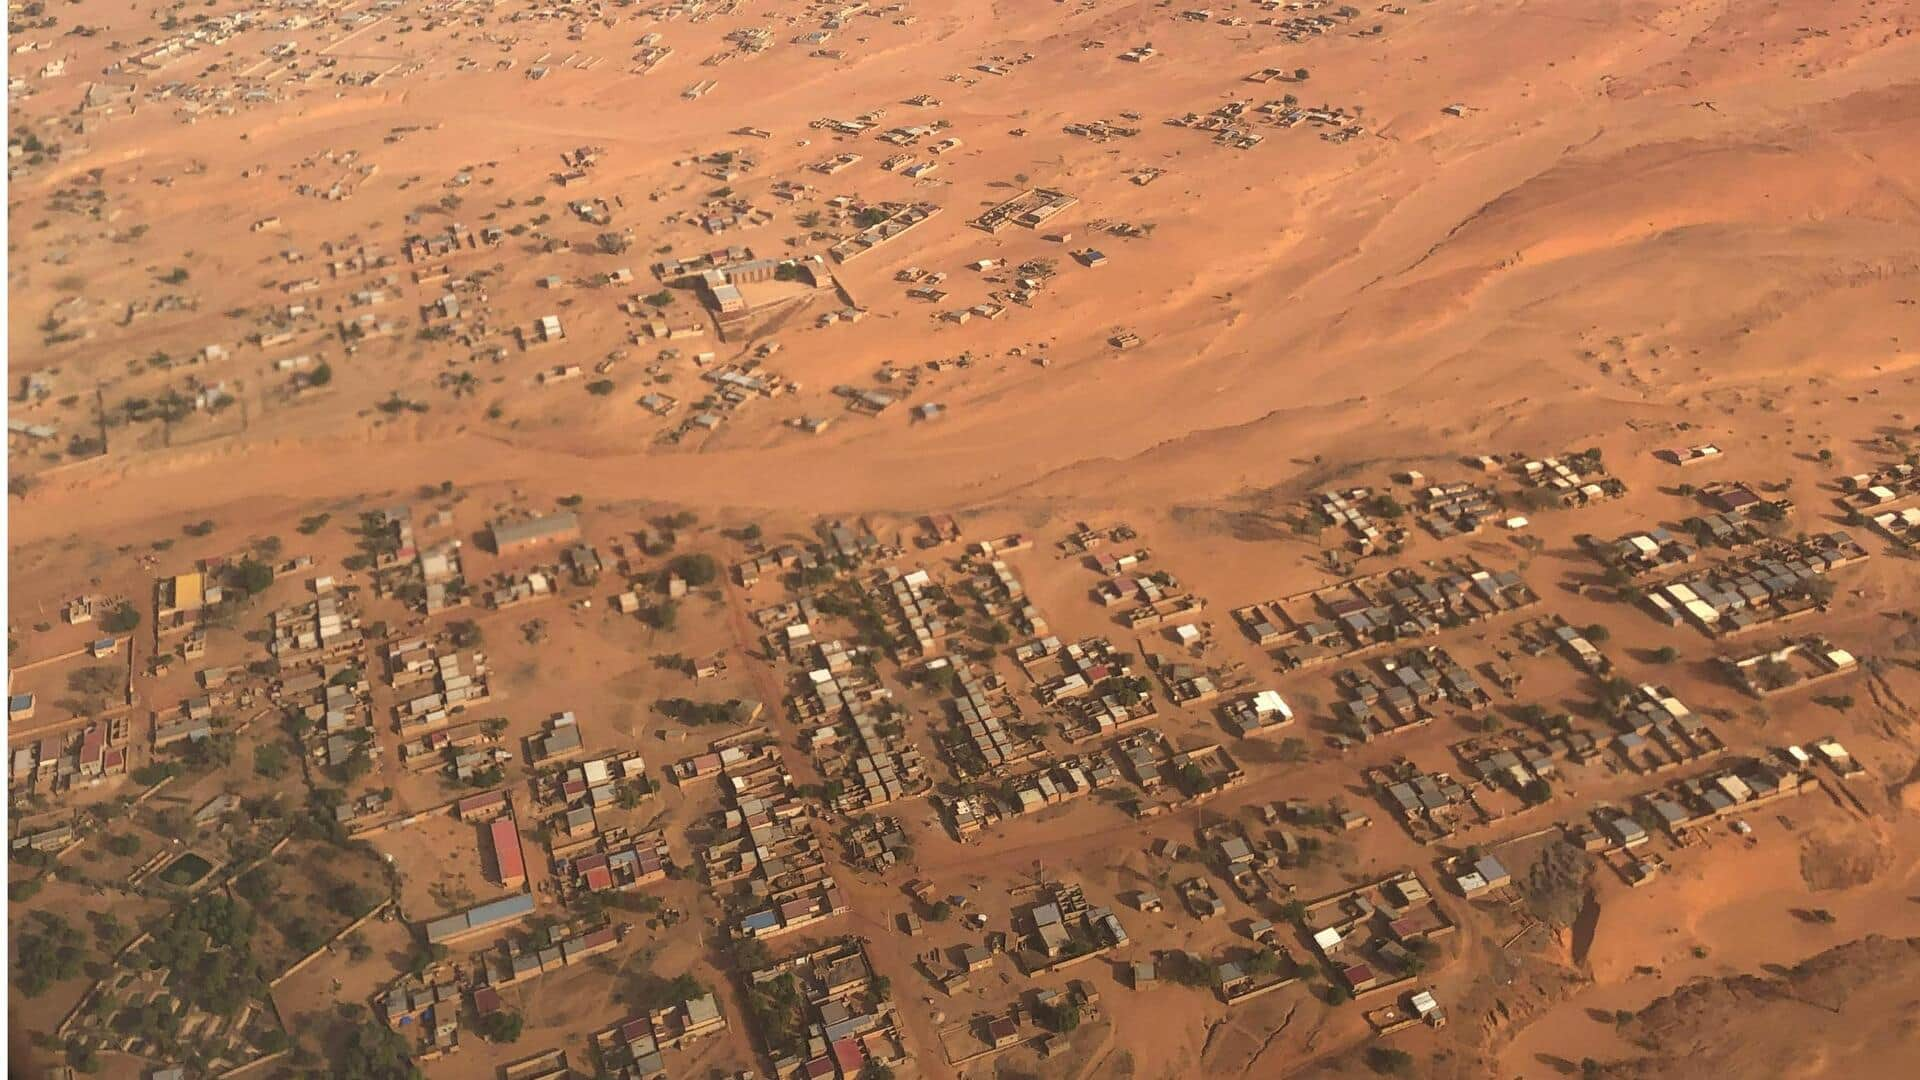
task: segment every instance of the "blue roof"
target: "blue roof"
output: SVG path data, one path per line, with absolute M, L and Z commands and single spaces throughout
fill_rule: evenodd
M 532 912 L 535 907 L 535 899 L 531 893 L 522 893 L 478 906 L 468 911 L 468 921 L 470 926 L 476 928 L 495 922 L 518 917 Z
M 457 914 L 435 920 L 426 924 L 426 932 L 429 942 L 436 942 L 459 935 L 469 928 L 469 920 L 466 914 Z

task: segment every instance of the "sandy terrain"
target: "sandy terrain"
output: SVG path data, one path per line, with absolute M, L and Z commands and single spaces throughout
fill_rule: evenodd
M 1729 1071 L 1878 1076 L 1914 1052 L 1911 941 L 1920 937 L 1920 657 L 1914 556 L 1835 508 L 1841 478 L 1913 459 L 1920 412 L 1920 12 L 1883 1 L 1444 0 L 1363 10 L 1231 0 L 1197 18 L 1142 0 L 917 0 L 842 12 L 789 0 L 635 6 L 411 3 L 258 9 L 77 2 L 11 10 L 8 350 L 10 691 L 38 704 L 9 728 L 10 752 L 124 714 L 130 773 L 14 799 L 15 835 L 73 820 L 83 839 L 56 858 L 13 864 L 12 928 L 56 910 L 89 936 L 81 972 L 8 1002 L 16 1028 L 48 1037 L 113 959 L 97 913 L 145 928 L 192 894 L 129 882 L 165 846 L 244 863 L 293 828 L 282 877 L 326 862 L 327 799 L 387 798 L 389 815 L 440 814 L 379 833 L 336 871 L 397 902 L 409 923 L 511 892 L 487 878 L 480 833 L 440 808 L 484 787 L 405 769 L 375 649 L 363 649 L 377 758 L 350 777 L 310 758 L 265 700 L 217 708 L 232 757 L 186 769 L 147 799 L 153 725 L 204 691 L 200 672 L 261 662 L 269 610 L 310 600 L 316 574 L 346 584 L 371 639 L 478 632 L 527 847 L 531 887 L 558 916 L 529 746 L 557 711 L 579 715 L 588 756 L 641 753 L 657 791 L 602 822 L 662 830 L 681 867 L 716 833 L 717 789 L 664 784 L 664 768 L 743 726 L 681 723 L 660 702 L 757 699 L 797 786 L 825 784 L 784 701 L 805 669 L 765 655 L 751 612 L 801 595 L 774 576 L 747 588 L 723 570 L 763 545 L 814 543 L 822 521 L 852 522 L 947 581 L 960 546 L 915 550 L 921 514 L 954 513 L 970 542 L 1022 531 L 1036 544 L 1005 559 L 1063 642 L 1102 634 L 1141 660 L 1180 653 L 1161 629 L 1131 630 L 1092 597 L 1105 576 L 1053 549 L 1079 523 L 1133 526 L 1151 561 L 1208 601 L 1201 664 L 1292 702 L 1299 750 L 1227 736 L 1214 705 L 1160 703 L 1157 727 L 1180 747 L 1225 741 L 1247 781 L 1195 808 L 1138 820 L 1099 796 L 1004 820 L 959 843 L 924 795 L 893 803 L 915 857 L 882 875 L 828 859 L 849 910 L 801 939 L 859 933 L 892 989 L 919 1076 L 1668 1076 L 1682 1059 Z M 1740 756 L 1837 735 L 1866 768 L 1691 845 L 1656 844 L 1671 868 L 1638 889 L 1597 867 L 1580 924 L 1548 934 L 1500 903 L 1442 897 L 1459 924 L 1425 976 L 1452 1022 L 1373 1038 L 1357 1006 L 1326 1001 L 1318 980 L 1231 1007 L 1203 988 L 1131 988 L 1126 963 L 1172 948 L 1222 956 L 1275 906 L 1243 902 L 1207 862 L 1152 852 L 1224 820 L 1266 837 L 1259 811 L 1281 799 L 1334 800 L 1374 818 L 1288 880 L 1306 898 L 1410 866 L 1442 891 L 1444 858 L 1471 844 L 1530 854 L 1535 835 L 1668 783 L 1604 760 L 1565 768 L 1544 806 L 1491 787 L 1501 820 L 1427 847 L 1412 842 L 1362 774 L 1400 761 L 1464 774 L 1457 744 L 1482 730 L 1463 713 L 1369 744 L 1336 749 L 1336 667 L 1284 671 L 1229 612 L 1343 580 L 1340 530 L 1298 528 L 1308 496 L 1413 471 L 1520 491 L 1462 456 L 1563 454 L 1598 448 L 1628 496 L 1447 540 L 1413 529 L 1403 553 L 1361 557 L 1354 573 L 1460 557 L 1524 572 L 1542 604 L 1440 640 L 1465 666 L 1511 662 L 1523 703 L 1598 723 L 1600 683 L 1556 653 L 1517 655 L 1516 623 L 1542 616 L 1605 629 L 1618 675 L 1668 685 Z M 1803 627 L 1870 661 L 1831 690 L 1751 698 L 1716 659 L 1771 637 L 1718 641 L 1618 601 L 1585 544 L 1703 513 L 1695 487 L 1739 480 L 1796 503 L 1778 537 L 1845 527 L 1872 553 Z M 729 1032 L 667 1057 L 672 1076 L 766 1068 L 724 933 L 738 906 L 691 877 L 650 889 L 682 922 L 644 917 L 603 960 L 508 989 L 526 1032 L 429 1063 L 429 1076 L 481 1076 L 548 1046 L 588 1071 L 588 1036 L 632 1014 L 622 983 L 637 969 L 714 988 Z M 1103 997 L 1067 1051 L 946 1063 L 939 1030 L 1068 976 L 1025 977 L 1006 957 L 951 999 L 915 962 L 986 937 L 958 920 L 900 934 L 909 877 L 964 895 L 997 931 L 1020 925 L 1023 884 L 1068 879 L 1127 918 L 1135 946 L 1071 970 Z M 577 511 L 584 540 L 630 564 L 525 607 L 424 616 L 355 567 L 361 513 L 407 502 L 424 543 L 457 539 L 470 583 L 558 560 L 487 551 L 486 525 L 503 513 Z M 378 920 L 274 989 L 277 1015 L 303 1054 L 325 1055 L 414 955 L 410 925 Z M 205 657 L 154 672 L 154 579 L 271 548 L 304 564 L 206 630 Z M 670 628 L 611 610 L 629 584 L 648 596 L 665 559 L 637 553 L 635 532 L 682 511 L 674 552 L 713 555 L 724 577 L 683 597 Z M 749 313 L 724 312 L 712 286 L 655 267 L 736 245 L 788 265 L 741 288 Z M 321 939 L 347 922 L 304 877 L 267 905 L 254 951 L 264 977 L 294 961 L 286 914 L 309 908 Z M 965 787 L 939 746 L 943 703 L 880 665 L 939 792 Z M 969 219 L 1031 187 L 1078 200 L 1038 227 L 974 228 Z M 85 656 L 101 627 L 62 618 L 75 596 L 145 614 L 112 658 Z M 850 261 L 829 254 L 864 226 L 914 202 L 941 212 Z M 1202 922 L 1179 909 L 1168 882 L 1211 876 L 1226 917 Z M 1235 146 L 1180 118 L 1225 108 L 1258 145 Z M 224 792 L 244 811 L 196 830 L 179 819 Z M 1654 452 L 1707 443 L 1725 456 L 1683 471 Z M 719 654 L 728 670 L 697 681 L 668 661 Z M 105 1052 L 102 1075 L 136 1076 L 158 1061 Z M 721 371 L 759 375 L 766 390 L 722 390 Z M 1127 906 L 1143 886 L 1167 897 L 1164 913 Z M 649 322 L 700 333 L 656 340 Z M 536 345 L 546 315 L 565 338 Z

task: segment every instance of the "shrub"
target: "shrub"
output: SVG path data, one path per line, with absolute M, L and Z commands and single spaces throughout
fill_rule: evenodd
M 274 577 L 273 569 L 259 560 L 249 558 L 242 561 L 234 568 L 233 581 L 236 586 L 250 596 L 256 595 L 264 591 L 272 584 Z
M 1405 1051 L 1383 1046 L 1369 1047 L 1365 1055 L 1365 1061 L 1368 1067 L 1377 1074 L 1386 1075 L 1405 1075 L 1410 1073 L 1413 1061 L 1412 1056 Z
M 116 634 L 132 632 L 140 624 L 141 618 L 140 612 L 131 603 L 123 602 L 106 615 L 101 621 L 103 629 Z
M 690 586 L 699 587 L 710 584 L 718 577 L 718 568 L 714 559 L 709 555 L 698 553 L 678 556 L 669 562 L 668 567 L 670 571 L 685 580 Z

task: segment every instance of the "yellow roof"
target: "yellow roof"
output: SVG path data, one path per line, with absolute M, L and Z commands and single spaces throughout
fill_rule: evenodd
M 174 607 L 179 610 L 199 609 L 204 603 L 203 576 L 199 571 L 177 576 L 173 582 Z

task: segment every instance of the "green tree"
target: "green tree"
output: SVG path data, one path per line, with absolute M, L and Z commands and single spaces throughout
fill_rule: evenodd
M 249 557 L 241 561 L 234 569 L 232 579 L 235 586 L 250 596 L 264 592 L 272 583 L 275 577 L 272 568 L 265 563 Z
M 101 619 L 101 626 L 110 633 L 119 634 L 130 632 L 139 626 L 141 619 L 141 613 L 129 602 L 122 602 Z
M 497 1043 L 511 1043 L 519 1040 L 523 1027 L 523 1019 L 518 1013 L 503 1009 L 482 1017 L 477 1026 L 481 1035 L 489 1041 Z
M 383 1026 L 371 1023 L 361 1023 L 349 1034 L 333 1064 L 333 1075 L 341 1080 L 422 1080 L 423 1074 L 408 1056 L 406 1042 L 399 1034 Z
M 15 922 L 14 940 L 15 960 L 11 974 L 12 983 L 27 997 L 37 997 L 58 982 L 80 975 L 84 952 L 85 937 L 59 914 L 44 911 L 35 913 L 36 922 L 27 926 Z
M 674 630 L 677 624 L 678 604 L 670 599 L 663 599 L 648 610 L 648 622 L 656 629 L 668 632 Z
M 718 566 L 713 557 L 702 552 L 677 556 L 669 562 L 668 569 L 694 587 L 700 587 L 710 584 L 718 578 Z

